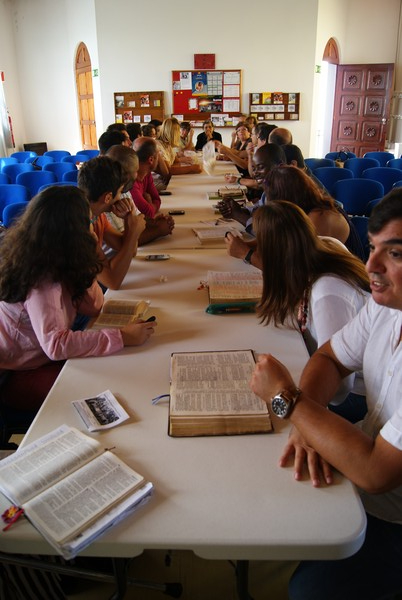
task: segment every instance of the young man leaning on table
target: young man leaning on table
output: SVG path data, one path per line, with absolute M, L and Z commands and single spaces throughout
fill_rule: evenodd
M 402 591 L 402 343 L 402 191 L 398 188 L 390 192 L 375 208 L 369 221 L 370 255 L 366 266 L 373 296 L 356 316 L 313 354 L 301 376 L 298 388 L 286 368 L 271 355 L 260 355 L 251 382 L 252 390 L 271 406 L 274 413 L 283 418 L 288 418 L 293 426 L 279 464 L 284 467 L 293 456 L 295 480 L 301 480 L 305 463 L 314 486 L 319 487 L 322 480 L 329 484 L 333 482 L 331 467 L 337 469 L 358 486 L 368 519 L 366 537 L 361 549 L 352 557 L 337 561 L 309 561 L 300 563 L 290 582 L 289 597 L 293 600 L 357 600 L 377 600 L 391 596 Z M 353 372 L 362 370 L 364 375 L 368 413 L 358 427 L 325 409 L 344 378 Z

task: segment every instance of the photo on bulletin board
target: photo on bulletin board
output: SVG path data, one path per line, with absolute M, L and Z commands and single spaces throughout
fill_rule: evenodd
M 266 93 L 262 93 L 262 104 L 271 104 L 272 102 L 272 94 L 269 92 L 264 92 Z
M 198 110 L 201 112 L 212 112 L 219 113 L 223 111 L 222 102 L 222 97 L 207 97 L 204 99 L 200 99 L 198 103 Z
M 258 93 L 253 93 L 252 96 L 252 104 L 259 104 L 260 102 L 260 94 Z
M 116 95 L 115 98 L 116 107 L 120 108 L 124 106 L 124 96 L 122 95 Z
M 149 107 L 150 105 L 150 99 L 149 94 L 142 94 L 140 98 L 140 103 L 141 107 Z
M 132 123 L 133 121 L 133 115 L 132 111 L 125 111 L 123 114 L 123 122 L 126 123 Z
M 273 95 L 273 103 L 276 104 L 283 104 L 283 94 L 278 92 L 274 92 Z
M 193 96 L 206 96 L 208 93 L 207 76 L 207 72 L 199 72 L 197 73 L 193 73 L 192 80 L 192 92 Z
M 296 102 L 296 93 L 289 93 L 288 96 L 288 103 L 291 104 L 295 104 Z

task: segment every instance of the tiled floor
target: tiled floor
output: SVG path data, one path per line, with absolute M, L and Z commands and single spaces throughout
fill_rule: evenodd
M 234 567 L 227 561 L 209 561 L 198 558 L 190 551 L 175 551 L 170 554 L 170 566 L 165 565 L 166 551 L 148 551 L 141 556 L 133 560 L 130 568 L 129 577 L 158 583 L 179 582 L 184 586 L 181 600 L 237 600 Z M 265 562 L 259 561 L 250 563 L 249 572 L 249 592 L 254 600 L 287 600 L 287 582 L 297 563 L 271 562 Z M 77 592 L 67 597 L 72 600 L 109 600 L 115 590 L 113 585 L 97 583 L 90 583 L 85 581 L 77 588 Z M 161 600 L 169 597 L 160 591 L 156 591 L 136 586 L 129 586 L 124 600 Z

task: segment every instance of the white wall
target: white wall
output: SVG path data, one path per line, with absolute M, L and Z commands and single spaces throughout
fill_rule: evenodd
M 394 62 L 400 0 L 336 0 L 289 0 L 285 3 L 274 0 L 255 0 L 250 10 L 239 10 L 232 0 L 205 0 L 192 15 L 193 5 L 184 0 L 155 0 L 151 3 L 129 0 L 0 0 L 0 70 L 6 70 L 6 98 L 13 118 L 17 145 L 27 142 L 47 141 L 49 148 L 64 147 L 75 153 L 81 146 L 79 130 L 74 72 L 75 55 L 79 42 L 83 41 L 88 46 L 93 68 L 99 68 L 99 77 L 93 79 L 98 137 L 114 117 L 113 92 L 120 91 L 165 90 L 168 115 L 171 111 L 171 70 L 192 69 L 194 53 L 215 53 L 217 69 L 243 69 L 242 111 L 248 113 L 248 93 L 262 91 L 292 91 L 301 93 L 301 121 L 283 123 L 292 130 L 295 141 L 307 156 L 314 141 L 316 107 L 314 102 L 321 81 L 314 71 L 315 65 L 320 63 L 325 45 L 330 36 L 339 42 L 341 62 Z M 230 131 L 225 130 L 226 140 Z

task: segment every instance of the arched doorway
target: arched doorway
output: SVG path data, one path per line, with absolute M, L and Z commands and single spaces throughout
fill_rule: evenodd
M 88 50 L 85 44 L 81 42 L 77 50 L 75 64 L 76 84 L 79 113 L 82 149 L 97 149 L 97 138 L 93 94 L 91 61 Z

